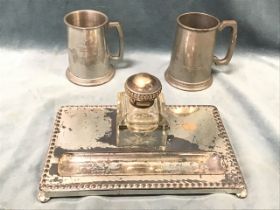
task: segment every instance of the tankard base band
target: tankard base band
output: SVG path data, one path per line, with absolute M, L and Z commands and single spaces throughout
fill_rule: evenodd
M 115 73 L 115 69 L 113 69 L 106 75 L 102 77 L 91 79 L 83 79 L 76 76 L 67 68 L 66 72 L 66 76 L 70 82 L 71 82 L 77 85 L 84 86 L 96 86 L 101 85 L 108 82 L 113 78 Z
M 197 83 L 190 83 L 184 82 L 180 80 L 176 79 L 172 76 L 170 74 L 168 70 L 165 73 L 165 78 L 168 83 L 172 86 L 179 89 L 186 91 L 198 91 L 203 90 L 211 86 L 212 82 L 213 81 L 212 76 L 208 79 L 204 81 Z

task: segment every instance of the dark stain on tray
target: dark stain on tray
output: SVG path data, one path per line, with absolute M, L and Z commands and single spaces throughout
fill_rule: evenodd
M 104 119 L 105 118 L 107 117 L 111 119 L 111 130 L 105 133 L 101 138 L 97 139 L 97 141 L 110 144 L 111 145 L 116 145 L 116 110 L 114 109 L 105 109 L 109 111 L 110 112 L 105 113 Z
M 99 147 L 86 148 L 81 148 L 73 150 L 59 147 L 56 147 L 54 151 L 54 156 L 58 158 L 62 157 L 62 155 L 66 153 L 78 152 L 82 152 L 103 153 L 124 153 L 129 152 L 127 153 L 134 152 L 158 152 L 159 150 L 155 148 L 151 147 L 141 147 L 143 148 L 137 147 L 134 148 L 130 147 L 107 147 L 103 148 Z M 206 152 L 203 150 L 199 149 L 199 148 L 198 144 L 191 143 L 190 141 L 176 137 L 173 136 L 173 135 L 169 135 L 171 136 L 168 136 L 168 140 L 166 146 L 166 152 Z
M 54 156 L 59 158 L 65 153 L 65 149 L 64 149 L 60 147 L 56 147 L 54 151 Z
M 49 170 L 49 174 L 52 175 L 57 175 L 58 173 L 58 164 L 52 164 Z
M 166 151 L 186 152 L 198 152 L 205 151 L 200 149 L 199 148 L 198 144 L 191 143 L 191 142 L 185 139 L 179 138 L 173 135 L 169 135 L 168 138 L 166 147 Z

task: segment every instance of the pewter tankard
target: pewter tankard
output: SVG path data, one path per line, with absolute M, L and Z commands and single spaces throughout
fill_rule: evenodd
M 180 89 L 190 91 L 195 91 L 202 90 L 210 86 L 212 82 L 211 66 L 213 62 L 217 65 L 228 64 L 231 60 L 236 43 L 237 33 L 237 23 L 233 20 L 227 20 L 221 21 L 215 17 L 204 13 L 193 12 L 191 13 L 184 13 L 177 17 L 177 28 L 175 41 L 169 67 L 165 73 L 165 77 L 168 83 L 173 86 Z M 222 31 L 226 27 L 231 27 L 231 42 L 226 55 L 224 58 L 220 59 L 213 55 L 217 31 Z
M 67 26 L 68 38 L 68 52 L 69 66 L 66 72 L 67 78 L 73 83 L 84 86 L 93 86 L 100 85 L 107 82 L 113 78 L 115 71 L 114 67 L 110 62 L 110 60 L 118 60 L 122 59 L 124 46 L 123 35 L 123 31 L 119 22 L 110 22 L 107 16 L 101 12 L 93 10 L 79 10 L 65 14 L 64 21 Z M 117 29 L 119 36 L 119 50 L 117 55 L 111 55 L 107 46 L 105 37 L 105 33 L 112 27 Z

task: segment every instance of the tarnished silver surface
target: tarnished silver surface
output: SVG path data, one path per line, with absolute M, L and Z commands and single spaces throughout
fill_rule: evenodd
M 233 193 L 242 198 L 246 197 L 247 193 L 246 186 L 226 132 L 216 107 L 212 106 L 173 106 L 168 106 L 166 111 L 170 125 L 170 133 L 166 147 L 164 151 L 141 148 L 116 147 L 116 106 L 64 106 L 58 111 L 44 169 L 40 184 L 38 198 L 41 202 L 46 202 L 52 197 L 99 195 L 151 194 L 200 194 L 220 192 Z
M 208 87 L 212 84 L 212 79 L 211 66 L 213 62 L 217 65 L 228 64 L 231 60 L 236 43 L 237 35 L 237 23 L 233 20 L 227 20 L 221 21 L 215 17 L 204 13 L 194 12 L 189 13 L 184 13 L 177 17 L 177 26 L 176 35 L 169 67 L 165 73 L 165 77 L 168 83 L 173 86 L 180 89 L 190 91 L 195 91 L 202 90 Z M 232 31 L 231 39 L 229 48 L 225 57 L 220 59 L 213 55 L 215 44 L 217 31 L 221 31 L 226 27 L 230 27 Z
M 122 59 L 124 47 L 124 37 L 122 28 L 119 22 L 110 22 L 107 16 L 101 12 L 93 10 L 79 10 L 65 14 L 64 21 L 67 26 L 68 42 L 68 50 L 69 66 L 66 72 L 67 78 L 73 83 L 84 86 L 93 86 L 100 85 L 107 82 L 112 79 L 115 73 L 115 70 L 113 66 L 110 62 L 110 60 L 117 60 Z M 117 55 L 110 55 L 106 41 L 105 34 L 109 28 L 115 28 L 119 35 L 119 51 Z
M 63 177 L 68 176 L 80 176 L 103 175 L 124 175 L 122 176 L 139 175 L 179 175 L 190 174 L 188 175 L 203 174 L 223 174 L 224 172 L 220 157 L 216 154 L 212 152 L 188 154 L 189 153 L 151 153 L 123 153 L 112 155 L 104 155 L 104 153 L 84 153 L 80 152 L 74 153 L 66 153 L 60 158 L 58 166 L 58 174 Z

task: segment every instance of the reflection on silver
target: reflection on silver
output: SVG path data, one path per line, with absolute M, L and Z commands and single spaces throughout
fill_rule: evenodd
M 124 39 L 122 27 L 119 22 L 110 22 L 107 16 L 101 12 L 93 10 L 79 10 L 68 13 L 64 18 L 64 21 L 67 26 L 68 40 L 68 48 L 69 66 L 66 73 L 67 78 L 73 83 L 84 86 L 94 86 L 104 84 L 113 78 L 115 71 L 114 67 L 111 65 L 110 60 L 119 60 L 123 58 L 124 43 L 123 39 Z M 119 44 L 120 48 L 117 55 L 110 55 L 105 38 L 105 34 L 109 28 L 116 28 L 119 35 Z
M 212 152 L 194 154 L 182 153 L 178 154 L 166 153 L 124 153 L 116 154 L 113 156 L 105 156 L 104 153 L 87 153 L 76 152 L 72 153 L 66 153 L 59 159 L 58 170 L 58 174 L 63 177 L 68 176 L 74 177 L 75 176 L 119 175 L 120 176 L 141 175 L 191 175 L 202 174 L 207 175 L 222 174 L 225 172 L 222 166 L 220 157 Z
M 190 13 L 186 13 L 182 14 L 177 17 L 177 26 L 176 35 L 169 67 L 165 73 L 165 77 L 168 83 L 173 86 L 180 89 L 190 91 L 195 91 L 202 90 L 210 86 L 212 82 L 211 66 L 213 62 L 217 65 L 228 64 L 231 60 L 236 43 L 237 35 L 237 23 L 233 20 L 225 20 L 221 22 L 216 17 L 203 13 L 194 12 Z M 217 31 L 222 31 L 226 27 L 231 27 L 232 33 L 231 41 L 226 55 L 223 59 L 219 59 L 213 55 L 215 44 Z
M 242 198 L 246 197 L 247 193 L 246 186 L 218 111 L 216 107 L 210 106 L 165 106 L 170 126 L 170 131 L 164 152 L 151 148 L 116 147 L 116 119 L 117 111 L 116 106 L 64 106 L 58 111 L 54 129 L 40 185 L 40 191 L 37 198 L 44 203 L 52 197 L 83 196 L 92 195 L 147 194 L 199 194 L 220 192 L 227 193 L 233 193 Z

